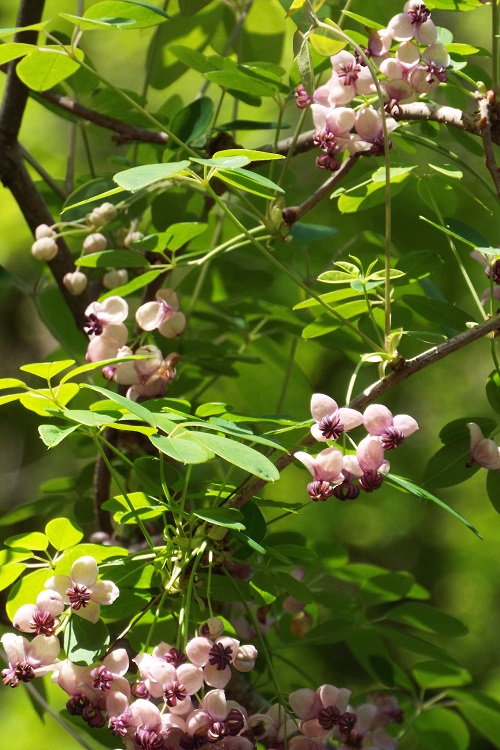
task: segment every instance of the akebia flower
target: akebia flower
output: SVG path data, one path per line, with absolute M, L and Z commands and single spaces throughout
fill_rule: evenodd
M 333 446 L 320 452 L 315 458 L 305 452 L 301 451 L 294 453 L 294 457 L 298 459 L 308 470 L 314 478 L 314 481 L 307 485 L 307 490 L 313 500 L 325 500 L 333 494 L 333 485 L 341 484 L 344 480 L 344 476 L 341 472 L 343 464 L 343 457 L 341 451 Z
M 59 623 L 57 617 L 63 612 L 65 605 L 61 597 L 56 591 L 41 591 L 37 597 L 36 604 L 27 604 L 20 607 L 16 612 L 13 619 L 13 624 L 15 628 L 24 632 L 39 635 L 51 636 Z
M 383 475 L 388 473 L 390 467 L 389 462 L 384 459 L 384 450 L 379 438 L 374 436 L 369 435 L 360 442 L 357 449 L 356 454 L 357 461 L 363 473 L 359 480 L 359 485 L 364 491 L 369 492 L 379 489 L 383 482 Z
M 334 727 L 345 725 L 353 717 L 352 727 L 356 721 L 356 716 L 347 711 L 351 690 L 344 688 L 339 688 L 328 684 L 320 686 L 316 691 L 307 688 L 303 688 L 291 693 L 289 697 L 289 702 L 294 712 L 300 718 L 299 727 L 300 731 L 307 737 L 321 737 L 332 731 Z
M 156 294 L 156 301 L 152 302 L 148 302 L 140 306 L 136 313 L 136 320 L 138 324 L 143 330 L 150 331 L 158 329 L 159 333 L 167 338 L 174 338 L 180 335 L 184 329 L 186 324 L 186 319 L 183 313 L 179 312 L 179 303 L 176 293 L 170 289 L 161 289 Z
M 431 12 L 424 3 L 408 0 L 404 6 L 404 12 L 396 15 L 388 22 L 388 29 L 396 40 L 401 41 L 406 41 L 414 38 L 422 44 L 434 44 L 438 39 L 438 31 L 435 25 L 431 19 Z
M 97 581 L 98 573 L 97 561 L 92 556 L 83 556 L 75 561 L 71 568 L 70 575 L 56 575 L 47 580 L 44 586 L 48 589 L 56 591 L 61 597 L 65 605 L 70 605 L 74 613 L 87 620 L 94 623 L 98 621 L 100 612 L 100 606 L 112 604 L 119 595 L 119 588 L 111 581 Z
M 492 470 L 500 470 L 500 449 L 493 440 L 485 438 L 479 426 L 475 423 L 467 423 L 471 439 L 470 443 L 471 461 L 466 465 L 470 467 L 473 463 L 477 463 L 481 467 Z
M 361 413 L 353 409 L 346 407 L 339 408 L 334 399 L 324 394 L 318 393 L 312 395 L 311 404 L 311 412 L 315 423 L 311 428 L 311 433 L 316 440 L 324 442 L 328 440 L 337 440 L 343 432 L 351 429 L 363 423 L 363 417 Z
M 418 429 L 418 424 L 415 419 L 408 415 L 404 414 L 393 416 L 390 410 L 383 405 L 373 404 L 368 406 L 363 415 L 363 423 L 369 435 L 379 437 L 382 446 L 384 450 L 389 450 L 398 447 L 404 440 Z
M 16 688 L 20 682 L 29 682 L 36 677 L 45 675 L 55 669 L 57 659 L 60 649 L 60 643 L 56 636 L 50 636 L 38 635 L 30 642 L 22 636 L 11 633 L 5 633 L 0 640 L 4 648 L 10 666 L 2 671 L 3 684 Z
M 96 362 L 115 357 L 120 349 L 125 346 L 128 336 L 127 328 L 123 323 L 128 314 L 128 304 L 124 299 L 118 296 L 108 297 L 103 303 L 95 302 L 91 303 L 85 310 L 86 321 L 84 330 L 90 338 L 86 356 L 87 361 Z
M 231 677 L 231 664 L 239 671 L 245 672 L 253 668 L 257 654 L 256 650 L 244 652 L 239 641 L 230 637 L 224 636 L 216 639 L 215 642 L 208 638 L 202 637 L 196 637 L 190 640 L 186 647 L 186 652 L 189 659 L 195 666 L 203 669 L 203 678 L 208 685 L 215 688 L 225 688 Z
M 331 57 L 332 68 L 333 70 L 332 77 L 329 83 L 329 96 L 331 104 L 340 105 L 348 103 L 358 94 L 362 94 L 366 95 L 370 93 L 374 90 L 373 78 L 371 72 L 367 66 L 363 66 L 359 64 L 354 55 L 345 50 Z

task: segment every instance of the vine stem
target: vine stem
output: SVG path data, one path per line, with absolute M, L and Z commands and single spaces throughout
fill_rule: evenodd
M 497 0 L 491 0 L 492 10 L 492 85 L 493 91 L 497 92 L 498 88 L 498 61 L 499 29 L 499 17 Z

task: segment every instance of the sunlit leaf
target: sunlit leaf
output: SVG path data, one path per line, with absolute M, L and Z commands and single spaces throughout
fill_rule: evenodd
M 182 161 L 157 164 L 153 164 L 136 167 L 119 172 L 113 176 L 113 180 L 123 189 L 132 192 L 136 192 L 160 181 L 168 179 L 184 170 L 191 163 L 187 160 Z
M 48 522 L 44 529 L 51 545 L 58 551 L 63 550 L 76 545 L 80 542 L 84 535 L 83 530 L 69 518 L 55 518 Z
M 40 48 L 23 58 L 16 67 L 16 73 L 25 85 L 36 91 L 43 91 L 52 88 L 79 70 L 79 62 L 74 57 L 83 61 L 83 52 L 77 48 L 73 50 L 71 56 L 58 47 L 53 48 Z

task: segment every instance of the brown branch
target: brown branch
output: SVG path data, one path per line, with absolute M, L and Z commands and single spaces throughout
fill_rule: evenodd
M 496 95 L 492 92 L 488 92 L 487 97 L 479 97 L 479 107 L 480 115 L 479 126 L 485 154 L 485 164 L 491 176 L 496 189 L 497 195 L 500 200 L 500 173 L 494 155 L 492 139 L 492 114 L 495 115 L 493 107 L 495 103 Z
M 351 401 L 349 407 L 361 410 L 399 383 L 432 364 L 448 356 L 454 352 L 492 333 L 500 335 L 500 314 L 498 314 L 471 328 L 409 360 L 398 360 L 390 374 L 376 382 Z M 254 479 L 236 493 L 230 507 L 240 508 L 260 492 L 267 482 L 261 479 Z M 278 458 L 275 465 L 280 473 L 295 460 L 292 454 L 284 454 Z M 316 443 L 312 435 L 308 435 L 300 442 L 301 446 L 310 447 Z
M 317 190 L 301 204 L 297 206 L 286 207 L 282 212 L 283 220 L 287 225 L 291 225 L 300 219 L 304 215 L 318 204 L 324 198 L 329 195 L 336 186 L 348 173 L 356 163 L 361 154 L 357 153 L 351 155 L 345 160 L 337 171 Z

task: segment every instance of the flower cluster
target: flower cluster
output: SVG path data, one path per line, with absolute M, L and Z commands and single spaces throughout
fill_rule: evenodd
M 311 426 L 311 434 L 319 442 L 336 441 L 343 433 L 363 424 L 368 435 L 359 442 L 355 454 L 343 454 L 337 447 L 329 447 L 321 451 L 315 458 L 303 451 L 296 452 L 294 456 L 305 465 L 315 479 L 306 489 L 313 500 L 325 500 L 332 496 L 342 500 L 357 498 L 362 488 L 365 492 L 372 492 L 382 485 L 384 475 L 389 472 L 389 462 L 385 459 L 384 452 L 396 448 L 410 435 L 419 428 L 415 419 L 408 415 L 393 415 L 386 406 L 373 404 L 368 406 L 363 414 L 351 408 L 339 408 L 332 397 L 318 393 L 311 397 L 311 412 L 315 423 Z
M 127 346 L 128 332 L 124 322 L 128 316 L 129 309 L 126 300 L 118 296 L 110 296 L 102 302 L 92 302 L 85 311 L 86 320 L 85 331 L 90 339 L 85 359 L 91 362 L 98 362 L 103 360 L 124 357 L 134 354 L 144 356 L 148 359 L 130 361 L 103 368 L 105 377 L 120 384 L 130 386 L 126 396 L 134 400 L 140 397 L 151 398 L 162 396 L 166 385 L 176 374 L 175 365 L 180 356 L 174 352 L 164 358 L 162 352 L 154 345 L 141 346 L 135 351 Z M 155 302 L 147 302 L 138 308 L 136 314 L 137 324 L 145 331 L 157 330 L 166 338 L 176 338 L 184 329 L 186 322 L 184 314 L 180 312 L 177 296 L 171 289 L 162 289 L 157 292 Z
M 407 103 L 415 100 L 422 94 L 428 94 L 446 79 L 445 69 L 451 64 L 447 49 L 438 41 L 438 31 L 425 4 L 409 1 L 405 3 L 404 11 L 391 19 L 386 29 L 371 31 L 363 55 L 344 50 L 331 57 L 332 71 L 329 81 L 317 88 L 310 97 L 301 84 L 296 90 L 297 105 L 302 109 L 310 105 L 315 129 L 314 142 L 324 153 L 317 158 L 317 166 L 332 171 L 338 170 L 340 164 L 335 157 L 344 150 L 354 153 L 361 151 L 383 156 L 386 147 L 384 135 L 383 118 L 396 111 L 401 114 L 400 102 Z M 380 86 L 386 98 L 384 104 L 385 113 L 375 110 L 368 101 L 377 92 L 372 72 L 366 64 L 366 58 L 370 58 L 372 64 L 380 73 Z M 366 101 L 358 111 L 345 106 L 357 97 L 361 97 Z M 386 117 L 386 130 L 388 134 L 397 127 L 396 120 Z M 393 57 L 389 53 L 394 42 L 399 43 Z

